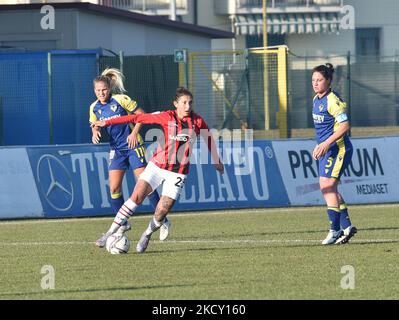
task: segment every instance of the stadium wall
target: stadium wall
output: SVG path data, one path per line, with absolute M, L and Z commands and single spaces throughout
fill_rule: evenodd
M 311 159 L 311 155 L 315 142 L 310 140 L 287 140 L 271 141 L 263 140 L 235 142 L 222 140 L 219 145 L 226 170 L 224 175 L 220 176 L 210 163 L 205 164 L 209 159 L 207 148 L 201 141 L 194 150 L 188 179 L 180 199 L 174 207 L 174 211 L 193 211 L 211 209 L 251 208 L 325 205 L 318 187 L 317 163 Z M 79 145 L 35 146 L 0 148 L 0 219 L 29 218 L 44 218 L 112 215 L 108 187 L 108 147 L 105 143 L 100 145 L 83 144 Z M 399 170 L 396 164 L 399 157 L 399 137 L 384 137 L 382 138 L 357 138 L 353 140 L 355 150 L 351 164 L 341 179 L 341 189 L 348 204 L 366 204 L 399 202 Z M 126 199 L 134 186 L 134 180 L 130 172 L 122 185 Z M 147 199 L 139 209 L 138 213 L 153 212 Z M 149 154 L 154 146 L 150 145 L 148 149 Z

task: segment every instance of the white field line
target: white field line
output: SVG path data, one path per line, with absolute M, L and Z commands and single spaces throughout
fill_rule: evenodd
M 206 211 L 186 212 L 178 213 L 180 212 L 174 212 L 170 213 L 170 217 L 179 217 L 202 216 L 225 215 L 241 215 L 247 213 L 272 213 L 281 212 L 285 213 L 314 210 L 318 208 L 316 205 L 311 207 L 301 207 L 279 208 L 255 208 L 227 210 Z M 0 221 L 0 227 L 11 224 L 15 225 L 30 224 L 65 223 L 70 223 L 81 222 L 89 220 L 102 221 L 104 220 L 109 221 L 113 219 L 112 215 L 104 217 L 93 217 L 71 218 L 42 219 L 10 220 Z M 399 204 L 376 204 L 374 205 L 352 205 L 351 208 L 357 209 L 374 207 L 372 208 L 383 208 L 398 207 Z M 143 214 L 141 213 L 134 216 L 133 219 L 148 219 L 151 214 Z M 319 207 L 324 208 L 324 205 Z
M 258 245 L 267 244 L 320 244 L 322 240 L 306 239 L 276 239 L 254 240 L 237 239 L 221 240 L 216 240 L 198 239 L 196 240 L 172 240 L 162 241 L 154 240 L 153 243 L 174 244 L 260 244 Z M 44 241 L 42 242 L 38 241 L 26 242 L 6 242 L 2 241 L 4 242 L 0 242 L 0 246 L 57 246 L 80 245 L 94 245 L 94 242 L 86 241 L 56 241 L 48 242 Z M 354 243 L 394 243 L 399 242 L 399 239 L 353 239 L 349 242 Z

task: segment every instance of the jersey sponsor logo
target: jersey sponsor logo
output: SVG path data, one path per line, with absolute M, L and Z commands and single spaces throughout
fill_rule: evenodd
M 313 119 L 315 123 L 323 123 L 324 121 L 324 115 L 320 115 L 316 114 L 313 113 Z
M 116 114 L 118 115 L 114 115 L 109 117 L 100 117 L 99 121 L 100 120 L 109 120 L 115 118 L 121 117 L 121 115 L 120 114 Z
M 169 139 L 176 141 L 182 142 L 186 142 L 190 140 L 190 136 L 187 134 L 179 134 L 175 136 L 171 135 L 169 135 Z

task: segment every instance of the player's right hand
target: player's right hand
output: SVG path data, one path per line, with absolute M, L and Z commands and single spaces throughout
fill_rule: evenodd
M 214 164 L 214 165 L 216 169 L 220 174 L 224 174 L 224 167 L 223 163 L 219 162 L 221 163 Z
M 101 133 L 100 131 L 94 131 L 92 137 L 92 143 L 94 144 L 98 144 L 100 143 Z

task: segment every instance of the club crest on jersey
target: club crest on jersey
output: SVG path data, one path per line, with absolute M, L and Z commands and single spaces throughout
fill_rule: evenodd
M 110 104 L 110 109 L 114 112 L 116 112 L 117 108 L 117 105 L 113 104 L 111 106 Z
M 98 111 L 98 112 L 101 116 L 102 111 L 100 108 Z
M 322 105 L 319 106 L 319 111 L 321 112 L 323 110 L 324 106 Z

